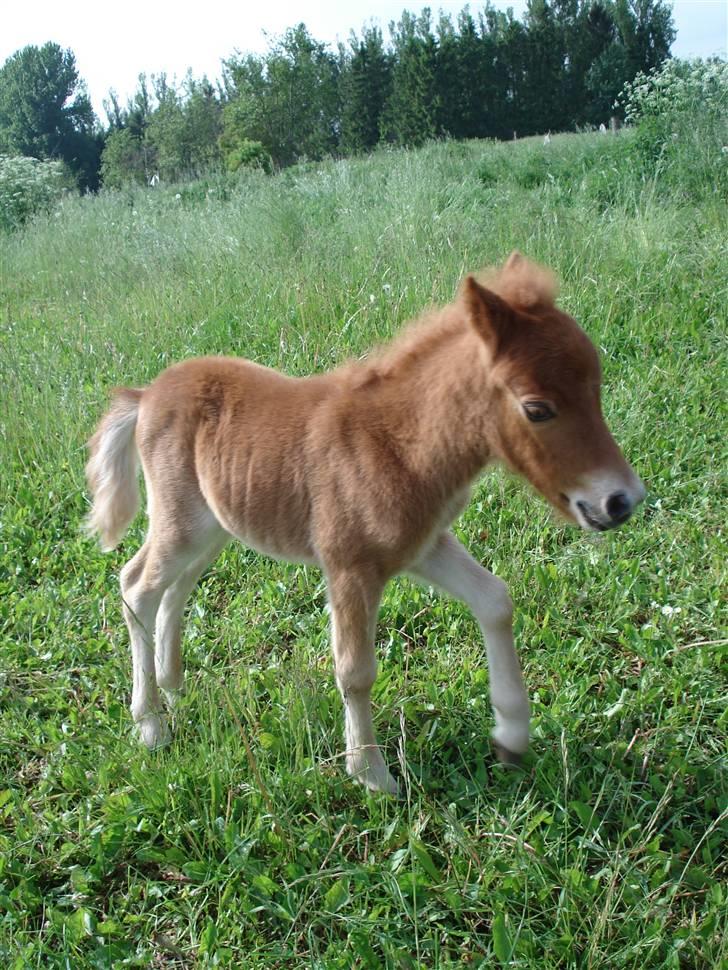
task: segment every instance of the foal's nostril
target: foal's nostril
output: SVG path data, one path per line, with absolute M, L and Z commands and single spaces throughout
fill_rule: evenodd
M 622 492 L 616 492 L 609 496 L 605 504 L 605 510 L 612 521 L 619 522 L 625 521 L 630 516 L 632 509 L 631 503 L 627 496 Z

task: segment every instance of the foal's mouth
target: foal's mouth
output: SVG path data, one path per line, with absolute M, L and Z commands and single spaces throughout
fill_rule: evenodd
M 631 509 L 626 509 L 613 516 L 605 520 L 597 515 L 592 508 L 585 502 L 580 500 L 575 503 L 583 519 L 591 529 L 602 532 L 615 528 L 621 525 L 629 519 L 631 515 Z

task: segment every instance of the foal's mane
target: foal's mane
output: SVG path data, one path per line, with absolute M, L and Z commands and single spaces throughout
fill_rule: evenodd
M 368 387 L 381 380 L 395 378 L 407 372 L 419 362 L 430 357 L 463 331 L 466 321 L 464 315 L 457 305 L 450 305 L 443 308 L 427 311 L 414 321 L 408 324 L 388 343 L 376 346 L 362 359 L 343 366 L 342 371 L 352 378 L 354 387 Z
M 442 308 L 428 311 L 405 327 L 391 342 L 375 348 L 363 359 L 343 366 L 340 372 L 353 379 L 354 387 L 366 387 L 386 378 L 395 378 L 442 349 L 450 342 L 467 332 L 469 321 L 465 304 L 459 293 L 454 302 Z M 558 289 L 555 278 L 548 269 L 525 258 L 515 251 L 503 266 L 487 268 L 476 274 L 477 281 L 513 306 L 533 313 L 553 308 Z

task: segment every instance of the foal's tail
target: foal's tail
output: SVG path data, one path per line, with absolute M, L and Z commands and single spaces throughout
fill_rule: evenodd
M 90 458 L 86 466 L 86 474 L 89 490 L 93 499 L 93 505 L 85 523 L 85 531 L 90 535 L 99 534 L 102 549 L 107 552 L 117 545 L 139 508 L 138 459 L 134 437 L 142 390 L 121 388 L 116 391 L 113 402 L 89 442 Z

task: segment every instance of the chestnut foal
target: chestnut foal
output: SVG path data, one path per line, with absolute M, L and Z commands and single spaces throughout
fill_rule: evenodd
M 468 275 L 454 303 L 430 314 L 373 357 L 318 376 L 295 379 L 239 358 L 197 358 L 170 367 L 145 389 L 120 389 L 91 441 L 87 475 L 94 502 L 87 525 L 109 550 L 117 543 L 138 509 L 138 452 L 147 486 L 149 530 L 146 542 L 121 572 L 121 588 L 133 659 L 132 715 L 144 743 L 152 748 L 169 740 L 159 690 L 172 702 L 183 681 L 180 648 L 182 609 L 200 574 L 233 536 L 266 555 L 321 566 L 329 588 L 336 679 L 344 705 L 347 773 L 374 791 L 397 792 L 375 738 L 369 695 L 376 675 L 375 626 L 381 597 L 387 580 L 403 571 L 466 602 L 479 622 L 485 639 L 495 720 L 493 739 L 500 759 L 513 760 L 528 748 L 529 704 L 513 642 L 511 601 L 505 584 L 473 559 L 448 528 L 467 505 L 471 483 L 488 463 L 499 459 L 528 479 L 559 511 L 586 530 L 605 530 L 625 522 L 644 495 L 643 486 L 618 450 L 600 411 L 600 367 L 594 346 L 572 318 L 556 308 L 554 282 L 549 272 L 516 254 L 481 282 Z

